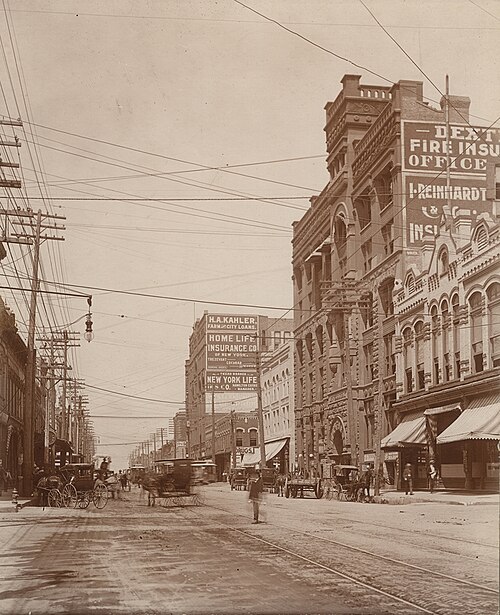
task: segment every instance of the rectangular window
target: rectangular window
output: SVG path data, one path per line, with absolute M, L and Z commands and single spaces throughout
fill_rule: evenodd
M 364 354 L 365 370 L 365 374 L 366 382 L 371 382 L 374 378 L 373 350 L 373 344 L 371 343 L 364 346 Z
M 393 219 L 381 228 L 384 247 L 384 255 L 388 256 L 394 252 L 393 224 Z
M 363 244 L 362 243 L 363 266 L 364 274 L 371 270 L 372 262 L 372 240 L 370 239 Z
M 405 370 L 406 384 L 406 392 L 410 394 L 413 390 L 413 379 L 412 368 L 410 367 Z
M 385 366 L 385 376 L 389 376 L 395 374 L 396 370 L 396 366 L 395 355 L 393 351 L 393 332 L 384 336 L 384 344 Z
M 434 384 L 439 384 L 439 361 L 437 357 L 436 356 L 433 360 L 433 380 Z

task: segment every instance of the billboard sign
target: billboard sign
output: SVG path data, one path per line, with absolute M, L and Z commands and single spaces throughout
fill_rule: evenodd
M 206 379 L 206 387 L 208 391 L 222 392 L 229 391 L 255 391 L 257 388 L 257 377 L 256 373 L 249 372 L 236 372 L 207 372 Z
M 442 123 L 403 121 L 403 163 L 406 218 L 406 237 L 407 247 L 416 251 L 423 243 L 437 235 L 443 218 L 469 220 L 472 224 L 480 213 L 491 211 L 492 201 L 488 201 L 486 177 L 488 165 L 498 164 L 500 160 L 500 129 L 450 124 L 448 133 L 446 125 Z
M 451 174 L 485 174 L 488 162 L 498 162 L 500 155 L 500 129 L 479 127 L 451 124 L 448 139 L 446 125 L 427 122 L 403 122 L 403 138 L 404 152 L 403 171 L 421 171 L 446 174 L 447 165 L 449 160 Z
M 256 366 L 258 342 L 257 338 L 258 328 L 258 317 L 254 315 L 214 314 L 206 314 L 206 390 L 212 390 L 220 392 L 229 391 L 255 391 L 257 387 Z
M 413 175 L 406 175 L 407 214 L 408 226 L 408 247 L 415 246 L 437 234 L 443 216 L 450 218 L 469 218 L 473 222 L 478 214 L 487 210 L 486 184 L 483 178 L 451 178 L 449 188 L 445 177 L 440 177 L 436 179 Z

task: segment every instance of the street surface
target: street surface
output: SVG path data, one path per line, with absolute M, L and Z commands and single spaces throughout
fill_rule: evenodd
M 110 500 L 103 511 L 90 506 L 87 510 L 25 508 L 17 513 L 3 509 L 0 515 L 0 614 L 92 613 L 164 614 L 278 614 L 415 614 L 420 613 L 488 615 L 498 613 L 498 507 L 494 505 L 459 506 L 425 503 L 406 505 L 364 504 L 312 499 L 287 499 L 268 494 L 262 513 L 266 522 L 255 526 L 245 491 L 231 491 L 225 483 L 204 487 L 205 506 L 149 506 L 136 487 L 121 500 Z

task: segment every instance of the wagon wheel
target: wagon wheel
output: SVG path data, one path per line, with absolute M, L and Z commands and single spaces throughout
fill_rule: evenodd
M 61 507 L 63 502 L 61 492 L 57 489 L 50 489 L 48 493 L 48 503 L 50 507 Z
M 99 509 L 103 509 L 106 505 L 108 500 L 108 490 L 105 484 L 100 483 L 96 484 L 92 493 L 92 499 L 95 507 Z
M 86 509 L 89 505 L 91 500 L 91 496 L 92 492 L 86 491 L 81 493 L 80 493 L 78 497 L 78 505 L 77 503 L 78 508 L 82 509 Z
M 291 494 L 292 498 L 296 498 L 298 494 L 298 487 L 292 487 L 291 490 Z
M 64 486 L 62 493 L 62 498 L 64 506 L 70 508 L 75 508 L 78 501 L 78 494 L 76 489 L 74 485 L 69 483 Z
M 323 497 L 324 491 L 320 481 L 318 482 L 315 487 L 314 492 L 316 496 L 317 499 L 321 499 Z

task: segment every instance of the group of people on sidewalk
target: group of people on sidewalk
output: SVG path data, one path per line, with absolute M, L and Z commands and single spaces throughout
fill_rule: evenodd
M 413 472 L 411 464 L 407 463 L 403 471 L 402 477 L 406 495 L 413 495 Z M 436 483 L 438 476 L 437 468 L 433 459 L 431 459 L 429 463 L 428 471 L 429 485 L 429 492 L 433 494 Z

